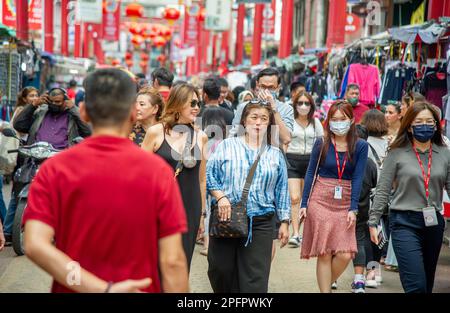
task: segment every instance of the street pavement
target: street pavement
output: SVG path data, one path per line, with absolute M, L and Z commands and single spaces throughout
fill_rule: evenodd
M 315 273 L 316 259 L 306 260 L 300 260 L 300 249 L 288 247 L 280 249 L 278 242 L 276 255 L 272 265 L 269 282 L 269 292 L 276 293 L 310 293 L 319 292 L 316 281 Z M 16 293 L 23 292 L 44 293 L 49 292 L 51 284 L 51 278 L 24 256 L 17 257 L 11 247 L 7 247 L 4 251 L 0 252 L 0 293 L 9 292 Z M 191 291 L 196 293 L 201 292 L 208 293 L 212 292 L 207 275 L 207 258 L 199 253 L 201 246 L 197 245 L 192 262 L 190 277 L 190 283 Z M 441 293 L 450 293 L 450 246 L 443 244 L 436 275 L 436 279 L 434 292 Z M 398 274 L 394 272 L 382 271 L 383 283 L 376 289 L 366 289 L 367 293 L 396 293 L 403 292 Z M 349 266 L 338 282 L 338 293 L 351 293 L 350 285 L 353 278 L 352 266 Z M 4 189 L 4 196 L 8 202 L 10 186 L 6 185 Z

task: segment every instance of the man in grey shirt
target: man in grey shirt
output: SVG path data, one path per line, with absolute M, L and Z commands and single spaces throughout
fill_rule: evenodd
M 280 146 L 287 147 L 291 140 L 291 132 L 293 131 L 294 119 L 293 108 L 287 104 L 277 100 L 277 96 L 280 88 L 281 79 L 278 70 L 274 68 L 266 68 L 258 73 L 256 87 L 256 97 L 262 100 L 269 102 L 275 114 L 275 122 L 278 127 Z M 230 136 L 234 136 L 238 134 L 239 130 L 239 126 L 243 110 L 249 102 L 243 102 L 237 108 L 233 122 L 233 127 L 230 131 Z

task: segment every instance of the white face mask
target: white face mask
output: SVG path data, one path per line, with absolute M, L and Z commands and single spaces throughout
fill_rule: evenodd
M 342 121 L 336 122 L 330 121 L 330 129 L 335 135 L 342 136 L 346 135 L 349 131 L 351 126 L 351 121 Z
M 304 116 L 308 115 L 310 111 L 310 107 L 305 105 L 300 105 L 302 106 L 297 106 L 296 109 L 299 115 Z

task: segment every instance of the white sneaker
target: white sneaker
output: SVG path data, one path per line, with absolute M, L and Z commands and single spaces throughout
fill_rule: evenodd
M 336 281 L 332 283 L 331 287 L 333 290 L 337 290 L 338 287 L 337 282 L 338 281 Z
M 380 284 L 384 281 L 383 280 L 381 275 L 376 275 L 375 277 L 375 281 L 379 284 Z
M 365 285 L 365 287 L 370 288 L 377 288 L 378 286 L 378 284 L 376 280 L 372 279 L 373 280 L 366 280 Z
M 301 238 L 298 237 L 300 236 L 293 236 L 289 239 L 288 244 L 295 247 L 299 247 L 301 242 Z

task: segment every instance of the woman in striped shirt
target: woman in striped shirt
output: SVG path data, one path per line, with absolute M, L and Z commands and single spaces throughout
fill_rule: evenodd
M 281 223 L 278 237 L 281 241 L 281 247 L 287 244 L 290 212 L 290 202 L 286 162 L 280 149 L 271 145 L 272 129 L 275 124 L 274 113 L 267 103 L 257 100 L 253 100 L 245 107 L 240 124 L 246 129 L 243 136 L 229 138 L 220 143 L 207 164 L 207 189 L 218 202 L 219 218 L 225 220 L 231 218 L 231 206 L 237 204 L 240 200 L 248 172 L 261 150 L 261 156 L 250 189 L 246 206 L 249 219 L 249 238 L 227 239 L 210 237 L 208 256 L 209 267 L 208 274 L 214 292 L 267 292 L 271 260 L 273 233 L 275 229 L 276 213 Z

